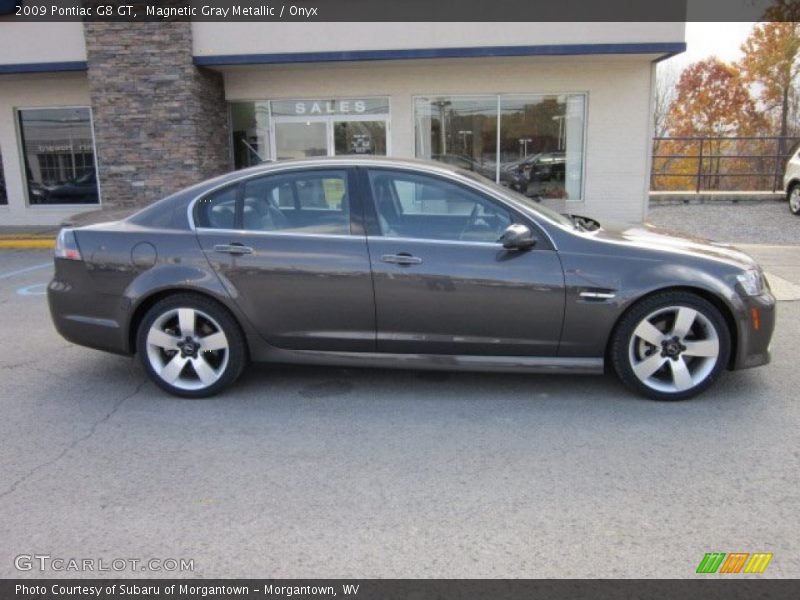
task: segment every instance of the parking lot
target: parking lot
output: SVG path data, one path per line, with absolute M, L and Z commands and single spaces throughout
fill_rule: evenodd
M 705 552 L 774 552 L 765 577 L 800 577 L 800 469 L 800 374 L 795 364 L 800 335 L 800 302 L 781 302 L 771 366 L 726 374 L 710 392 L 686 403 L 657 403 L 631 395 L 614 378 L 431 373 L 325 368 L 250 368 L 231 391 L 214 399 L 191 401 L 169 397 L 150 384 L 137 361 L 70 345 L 52 329 L 43 292 L 51 270 L 49 251 L 5 250 L 0 251 L 0 444 L 0 577 L 83 576 L 78 572 L 17 571 L 13 559 L 22 553 L 67 558 L 194 559 L 194 571 L 180 573 L 128 570 L 94 576 L 389 577 L 692 577 Z M 800 271 L 787 249 L 753 248 L 788 281 L 800 282 Z

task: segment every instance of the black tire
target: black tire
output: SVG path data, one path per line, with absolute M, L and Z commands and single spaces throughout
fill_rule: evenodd
M 215 395 L 230 385 L 239 377 L 247 362 L 246 344 L 239 325 L 230 313 L 216 301 L 200 295 L 188 293 L 179 293 L 160 300 L 149 309 L 141 321 L 137 331 L 137 353 L 142 364 L 151 379 L 162 389 L 174 395 L 186 398 L 202 398 Z M 193 337 L 195 345 L 185 346 L 185 336 L 176 333 L 183 330 L 178 315 L 188 315 L 191 310 L 193 330 L 199 334 Z M 156 334 L 166 333 L 170 341 L 169 349 L 147 341 L 151 333 Z M 204 339 L 213 334 L 218 345 L 225 343 L 226 347 L 206 351 L 202 349 Z M 177 358 L 169 375 L 178 372 L 174 383 L 168 382 L 158 371 L 166 372 L 169 363 Z M 179 350 L 170 346 L 173 339 L 184 346 Z M 199 375 L 200 371 L 206 375 L 205 379 Z M 225 338 L 216 335 L 221 332 Z M 188 354 L 183 353 L 188 348 Z
M 633 305 L 623 316 L 615 328 L 609 347 L 609 356 L 614 370 L 622 382 L 630 389 L 651 399 L 671 401 L 688 399 L 699 394 L 711 386 L 728 364 L 731 350 L 731 335 L 724 317 L 715 306 L 706 300 L 692 293 L 680 291 L 666 292 L 653 295 Z M 664 338 L 659 347 L 645 341 L 643 337 L 634 333 L 645 320 L 656 328 Z M 690 330 L 685 337 L 673 336 L 681 309 L 691 309 L 682 314 L 691 315 L 694 310 L 699 316 L 693 317 Z M 639 361 L 635 367 L 648 371 L 645 361 L 652 358 L 653 365 L 663 362 L 645 381 L 634 371 L 634 362 Z M 706 349 L 717 345 L 718 350 L 715 361 L 713 356 L 689 355 L 699 348 L 698 342 L 704 344 Z M 683 367 L 687 368 L 691 378 L 682 382 L 697 380 L 691 387 L 682 389 L 676 371 L 682 371 Z
M 787 192 L 786 197 L 789 207 L 790 212 L 796 216 L 800 216 L 800 183 L 794 183 L 789 186 Z M 798 195 L 793 201 L 793 195 L 796 191 Z

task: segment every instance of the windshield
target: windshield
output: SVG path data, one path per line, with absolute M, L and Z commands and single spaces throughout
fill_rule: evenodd
M 505 195 L 510 196 L 516 201 L 533 211 L 558 224 L 572 229 L 576 228 L 575 223 L 568 217 L 555 211 L 528 197 L 507 187 L 499 185 L 490 179 L 471 171 L 460 169 L 457 171 L 462 175 L 491 187 Z

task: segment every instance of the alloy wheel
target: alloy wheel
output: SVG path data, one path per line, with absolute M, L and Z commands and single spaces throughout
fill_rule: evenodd
M 665 393 L 678 393 L 685 392 L 703 383 L 713 372 L 720 356 L 720 339 L 718 331 L 710 319 L 699 310 L 686 306 L 668 306 L 654 311 L 641 320 L 634 329 L 629 341 L 628 356 L 633 373 L 642 384 L 655 391 Z
M 175 308 L 166 311 L 156 318 L 147 332 L 146 342 L 148 359 L 155 374 L 166 383 L 179 389 L 188 391 L 205 389 L 216 383 L 224 373 L 229 360 L 229 342 L 223 329 L 217 321 L 205 312 L 194 308 Z

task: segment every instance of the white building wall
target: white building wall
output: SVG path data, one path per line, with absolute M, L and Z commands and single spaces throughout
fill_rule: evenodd
M 82 22 L 27 22 L 16 20 L 12 17 L 0 18 L 0 64 L 23 64 L 86 61 L 87 57 Z
M 579 57 L 427 60 L 241 67 L 224 68 L 226 95 L 229 101 L 372 96 L 389 96 L 391 103 L 391 151 L 394 156 L 413 157 L 415 152 L 412 98 L 417 95 L 499 94 L 586 92 L 588 96 L 586 144 L 584 160 L 584 201 L 568 203 L 570 210 L 622 221 L 638 221 L 645 216 L 650 142 L 650 101 L 652 57 L 639 56 L 609 57 Z
M 17 108 L 80 106 L 89 106 L 89 90 L 85 73 L 58 73 L 45 75 L 3 75 L 0 87 L 0 150 L 8 196 L 8 205 L 0 206 L 0 225 L 16 226 L 31 225 L 56 225 L 78 212 L 97 209 L 99 205 L 75 206 L 43 205 L 27 206 L 27 201 L 24 168 L 19 138 L 17 133 L 16 112 Z
M 685 35 L 684 22 L 554 23 L 505 22 L 499 23 L 442 22 L 338 23 L 315 22 L 307 23 L 283 22 L 278 23 L 260 22 L 193 22 L 193 47 L 195 56 L 276 53 L 327 52 L 355 50 L 404 49 L 569 44 L 585 44 L 683 42 Z

